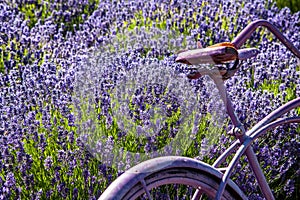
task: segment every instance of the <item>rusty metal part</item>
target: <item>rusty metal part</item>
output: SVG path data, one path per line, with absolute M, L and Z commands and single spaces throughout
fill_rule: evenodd
M 227 62 L 236 60 L 238 57 L 238 53 L 236 49 L 234 47 L 230 46 L 210 46 L 210 47 L 199 49 L 190 50 L 179 53 L 178 56 L 175 61 L 178 62 L 190 65 L 207 64 L 222 64 Z

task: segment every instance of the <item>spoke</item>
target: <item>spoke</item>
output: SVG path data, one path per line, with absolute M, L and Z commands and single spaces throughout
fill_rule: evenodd
M 192 198 L 192 200 L 198 200 L 202 199 L 202 197 L 203 191 L 202 193 L 201 188 L 198 188 L 195 192 Z
M 152 198 L 149 191 L 148 191 L 145 180 L 143 179 L 140 181 L 144 189 L 149 200 L 152 200 Z
M 167 190 L 168 198 L 168 200 L 171 200 L 170 197 L 169 193 L 170 195 L 169 191 L 168 187 L 169 189 L 168 185 L 166 189 Z

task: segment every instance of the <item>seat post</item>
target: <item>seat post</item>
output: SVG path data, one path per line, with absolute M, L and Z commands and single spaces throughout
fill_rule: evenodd
M 234 126 L 234 128 L 238 128 L 239 129 L 238 133 L 239 131 L 238 135 L 235 134 L 240 140 L 244 138 L 245 136 L 245 130 L 243 125 L 240 121 L 236 114 L 235 110 L 233 107 L 232 102 L 227 92 L 226 88 L 224 84 L 224 81 L 219 73 L 211 73 L 213 74 L 209 74 L 209 75 L 212 79 L 216 85 L 218 89 L 220 95 L 225 105 L 227 114 L 228 114 Z

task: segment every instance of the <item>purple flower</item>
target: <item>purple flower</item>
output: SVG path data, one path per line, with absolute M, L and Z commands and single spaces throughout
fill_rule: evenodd
M 78 198 L 78 189 L 76 188 L 73 189 L 72 199 L 74 199 L 74 200 Z
M 52 158 L 53 157 L 49 156 L 44 160 L 44 166 L 46 170 L 50 170 L 51 167 L 52 169 L 53 162 Z
M 6 176 L 6 180 L 4 184 L 6 187 L 14 187 L 16 183 L 14 175 L 12 172 L 9 172 Z

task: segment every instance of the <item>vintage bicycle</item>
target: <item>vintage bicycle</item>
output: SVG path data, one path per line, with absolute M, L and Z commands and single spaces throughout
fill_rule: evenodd
M 232 103 L 227 93 L 224 85 L 224 81 L 233 76 L 239 68 L 239 61 L 255 57 L 258 53 L 258 49 L 252 48 L 239 49 L 257 28 L 262 26 L 267 28 L 271 32 L 297 57 L 300 58 L 300 51 L 272 24 L 265 20 L 257 20 L 247 25 L 243 31 L 231 42 L 226 42 L 203 48 L 199 45 L 199 49 L 189 50 L 184 50 L 179 53 L 176 62 L 192 65 L 207 64 L 205 63 L 216 64 L 217 68 L 194 68 L 193 72 L 187 75 L 191 79 L 196 79 L 204 75 L 208 75 L 215 83 L 219 91 L 226 108 L 228 114 L 234 127 L 229 133 L 236 138 L 235 142 L 211 165 L 205 163 L 192 158 L 177 156 L 168 156 L 155 158 L 141 163 L 133 167 L 125 172 L 112 183 L 104 192 L 99 199 L 101 200 L 116 199 L 156 199 L 151 195 L 151 191 L 156 188 L 166 185 L 184 185 L 195 189 L 192 199 L 247 199 L 247 197 L 235 183 L 230 178 L 242 155 L 246 155 L 250 166 L 256 178 L 261 191 L 265 198 L 269 200 L 274 198 L 257 158 L 251 145 L 256 139 L 265 135 L 267 131 L 282 125 L 293 123 L 300 123 L 300 116 L 294 117 L 284 117 L 284 114 L 300 106 L 300 97 L 297 98 L 281 106 L 269 114 L 255 125 L 250 130 L 246 131 L 243 125 L 235 113 Z M 232 158 L 226 168 L 222 165 L 228 157 Z M 234 62 L 232 66 L 229 65 L 230 62 Z M 226 68 L 219 66 L 226 65 Z M 167 188 L 164 192 L 168 192 Z

